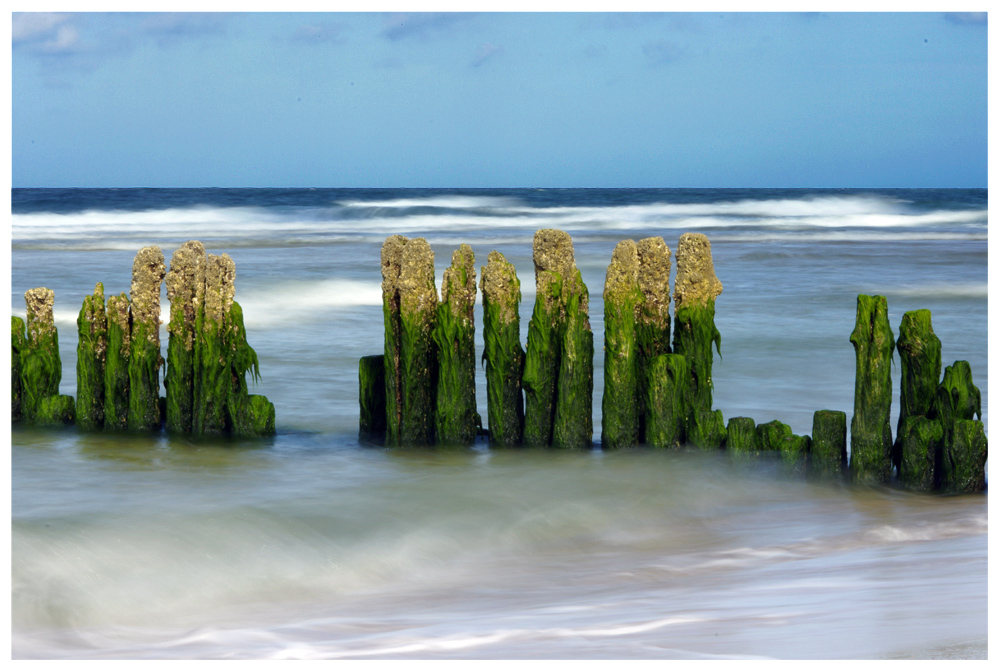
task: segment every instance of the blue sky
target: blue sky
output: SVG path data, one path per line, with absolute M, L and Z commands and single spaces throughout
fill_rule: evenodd
M 564 187 L 987 187 L 987 26 L 985 14 L 905 13 L 872 14 L 634 13 L 188 14 L 14 13 L 12 27 L 12 182 L 15 187 L 69 186 Z

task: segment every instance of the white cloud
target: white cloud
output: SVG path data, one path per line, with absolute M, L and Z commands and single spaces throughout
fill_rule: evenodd
M 22 45 L 32 51 L 48 54 L 64 54 L 76 52 L 81 48 L 80 36 L 76 27 L 69 22 L 71 15 L 56 13 L 14 13 L 12 17 L 12 42 L 14 46 Z
M 478 67 L 488 60 L 503 53 L 504 49 L 502 45 L 495 45 L 491 43 L 485 43 L 478 48 L 472 62 L 472 67 Z

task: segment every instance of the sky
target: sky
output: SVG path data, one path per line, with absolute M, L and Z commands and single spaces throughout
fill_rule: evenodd
M 166 13 L 14 13 L 12 18 L 11 169 L 15 187 L 987 187 L 987 22 L 985 13 Z

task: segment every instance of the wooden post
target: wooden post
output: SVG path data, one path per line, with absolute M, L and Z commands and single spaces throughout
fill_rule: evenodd
M 889 423 L 892 397 L 890 365 L 895 344 L 887 316 L 887 302 L 884 296 L 858 295 L 856 326 L 850 338 L 856 352 L 856 373 L 854 414 L 851 424 L 851 446 L 850 471 L 853 482 L 868 484 L 888 483 L 890 477 L 892 437 Z
M 519 305 L 521 299 L 520 284 L 514 267 L 497 250 L 488 255 L 487 264 L 482 269 L 481 289 L 483 300 L 484 359 L 486 367 L 489 433 L 491 445 L 508 447 L 522 444 L 524 431 L 524 412 L 521 383 L 525 354 L 520 342 Z

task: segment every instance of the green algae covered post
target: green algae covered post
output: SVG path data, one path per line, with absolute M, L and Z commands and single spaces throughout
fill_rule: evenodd
M 522 444 L 524 430 L 524 413 L 521 380 L 524 364 L 524 352 L 520 342 L 519 304 L 521 299 L 520 284 L 514 267 L 498 251 L 491 251 L 482 270 L 481 288 L 483 307 L 484 360 L 486 368 L 488 415 L 488 426 L 491 445 L 508 447 Z
M 402 404 L 399 440 L 402 445 L 429 445 L 434 444 L 437 364 L 437 351 L 433 337 L 438 303 L 434 272 L 434 253 L 424 238 L 409 240 L 402 248 L 399 277 L 399 290 L 400 356 L 402 379 Z
M 908 417 L 917 416 L 931 418 L 941 372 L 941 340 L 934 334 L 931 324 L 931 311 L 924 309 L 906 312 L 903 316 L 896 345 L 901 364 L 900 407 L 896 440 L 893 446 L 893 463 L 900 469 L 903 426 Z M 913 444 L 918 436 L 927 436 L 926 431 L 915 435 L 911 433 L 910 445 L 921 453 L 926 451 Z
M 475 391 L 475 334 L 474 311 L 476 296 L 476 278 L 473 251 L 469 245 L 463 244 L 453 253 L 451 266 L 444 271 L 441 290 L 441 301 L 437 308 L 437 318 L 433 333 L 438 355 L 438 370 L 435 421 L 436 440 L 439 444 L 459 446 L 471 445 L 475 441 L 477 415 Z
M 779 451 L 781 447 L 781 443 L 784 438 L 793 436 L 790 426 L 776 420 L 766 423 L 762 423 L 757 426 L 758 439 L 761 451 Z
M 563 305 L 564 286 L 568 281 L 570 272 L 575 269 L 572 241 L 567 233 L 551 229 L 536 230 L 533 241 L 533 256 L 536 284 L 536 299 L 529 327 L 522 384 L 525 395 L 525 414 L 524 443 L 529 446 L 548 446 L 552 444 L 558 382 L 565 326 L 565 313 Z
M 93 294 L 85 297 L 77 320 L 78 330 L 77 365 L 77 391 L 75 408 L 76 424 L 83 429 L 102 429 L 104 425 L 105 387 L 105 363 L 107 347 L 107 321 L 103 283 L 97 283 Z
M 20 373 L 22 396 L 22 413 L 26 423 L 43 425 L 70 424 L 74 421 L 74 397 L 59 394 L 62 369 L 58 346 L 58 336 L 53 317 L 54 292 L 46 288 L 33 288 L 25 293 L 27 312 L 27 338 L 20 359 Z
M 161 414 L 159 405 L 160 371 L 163 361 L 160 350 L 160 303 L 161 287 L 165 272 L 164 255 L 158 246 L 149 246 L 139 250 L 134 260 L 130 296 L 131 330 L 128 368 L 129 374 L 128 429 L 132 431 L 151 431 L 161 427 Z
M 574 265 L 563 285 L 563 304 L 565 317 L 560 361 L 557 384 L 557 394 L 553 421 L 552 446 L 557 448 L 582 449 L 591 447 L 593 438 L 592 408 L 593 390 L 593 335 L 589 319 L 589 295 L 579 270 Z
M 858 295 L 856 325 L 850 337 L 856 353 L 856 375 L 854 413 L 851 423 L 851 455 L 849 469 L 853 481 L 865 484 L 888 483 L 891 473 L 891 457 L 892 439 L 890 423 L 892 393 L 890 365 L 895 344 L 887 316 L 887 302 L 884 296 Z
M 104 430 L 125 430 L 128 426 L 129 396 L 129 363 L 130 351 L 129 300 L 123 291 L 120 295 L 108 297 L 106 303 L 107 325 L 107 349 L 105 355 L 105 395 Z
M 724 288 L 714 273 L 710 243 L 704 234 L 686 233 L 680 237 L 677 250 L 677 272 L 674 291 L 674 323 L 673 352 L 685 356 L 690 372 L 685 425 L 686 440 L 698 447 L 709 448 L 719 447 L 720 439 L 724 444 L 725 428 L 722 413 L 712 413 L 712 345 L 721 355 L 721 336 L 714 323 L 715 300 Z
M 408 239 L 398 234 L 387 237 L 381 249 L 381 261 L 384 333 L 384 371 L 386 387 L 386 444 L 391 445 L 399 445 L 401 436 L 403 401 L 403 384 L 401 350 L 402 338 L 400 316 L 399 279 L 402 260 L 402 251 Z
M 650 397 L 650 386 L 657 388 L 656 395 L 662 394 L 666 388 L 675 389 L 669 382 L 662 381 L 655 383 L 649 382 L 650 363 L 654 358 L 671 353 L 670 337 L 671 329 L 669 277 L 671 269 L 671 252 L 662 237 L 649 237 L 639 241 L 636 246 L 639 266 L 637 276 L 642 298 L 636 315 L 636 345 L 638 353 L 638 374 L 639 396 L 642 402 L 639 433 L 640 441 L 658 445 L 665 438 L 661 431 L 657 431 L 659 438 L 655 441 L 649 440 L 645 433 L 648 410 L 645 406 L 645 400 Z M 659 407 L 672 409 L 672 413 L 682 413 L 679 440 L 683 443 L 684 437 L 682 398 L 671 401 L 661 399 L 656 402 Z M 675 374 L 681 370 L 684 360 L 676 360 L 667 367 Z M 659 422 L 661 426 L 673 426 L 672 416 Z M 663 371 L 663 363 L 658 368 Z
M 206 255 L 203 244 L 198 241 L 187 241 L 174 251 L 165 280 L 170 308 L 170 317 L 167 329 L 169 335 L 164 383 L 166 390 L 166 413 L 165 424 L 168 432 L 191 433 L 193 429 L 195 350 L 196 326 L 198 311 L 204 300 Z
M 756 424 L 752 418 L 739 416 L 730 418 L 727 427 L 727 437 L 726 448 L 737 457 L 750 457 L 757 456 L 761 450 L 759 437 Z
M 360 434 L 361 439 L 378 443 L 384 441 L 386 424 L 385 385 L 385 359 L 383 355 L 373 355 L 360 358 L 359 365 Z
M 684 442 L 685 402 L 688 388 L 689 368 L 684 356 L 673 354 L 662 354 L 645 360 L 644 411 L 644 441 L 655 448 L 677 448 Z
M 12 343 L 11 360 L 12 376 L 11 385 L 12 423 L 24 421 L 23 404 L 23 387 L 21 379 L 21 357 L 27 346 L 24 321 L 20 317 L 11 316 L 12 330 Z
M 814 413 L 812 429 L 810 453 L 810 473 L 825 478 L 843 478 L 847 467 L 847 434 L 846 413 L 841 411 L 827 410 L 819 410 Z
M 639 262 L 636 243 L 629 239 L 618 243 L 613 252 L 607 271 L 603 296 L 604 302 L 604 388 L 602 400 L 602 447 L 607 450 L 636 445 L 642 442 L 642 429 L 645 401 L 642 396 L 636 317 L 644 298 L 639 283 Z
M 987 457 L 987 442 L 981 418 L 981 392 L 973 383 L 971 369 L 968 361 L 956 361 L 953 365 L 946 367 L 943 378 L 938 388 L 934 409 L 943 431 L 943 446 L 939 481 L 942 491 L 953 493 L 978 491 L 985 488 L 985 464 Z
M 811 440 L 808 435 L 801 435 L 790 434 L 779 441 L 777 447 L 780 452 L 782 460 L 786 473 L 801 475 L 806 473 L 810 450 Z
M 232 307 L 235 290 L 235 264 L 228 254 L 216 255 L 206 253 L 204 300 L 199 310 L 196 325 L 197 332 L 194 345 L 193 404 L 192 432 L 199 435 L 221 435 L 227 432 L 227 404 L 233 382 L 230 358 L 226 342 L 228 334 L 226 317 Z
M 921 491 L 930 491 L 936 488 L 942 453 L 943 428 L 939 422 L 920 415 L 909 415 L 898 430 L 897 443 L 900 447 L 900 462 L 898 470 L 898 481 L 901 486 L 909 489 Z
M 247 340 L 242 308 L 239 303 L 233 300 L 224 316 L 225 332 L 224 340 L 225 350 L 228 354 L 231 385 L 226 401 L 226 426 L 234 437 L 247 438 L 273 435 L 275 431 L 275 410 L 273 404 L 263 395 L 249 395 L 246 379 L 248 373 L 253 376 L 255 382 L 260 380 L 258 356 Z

